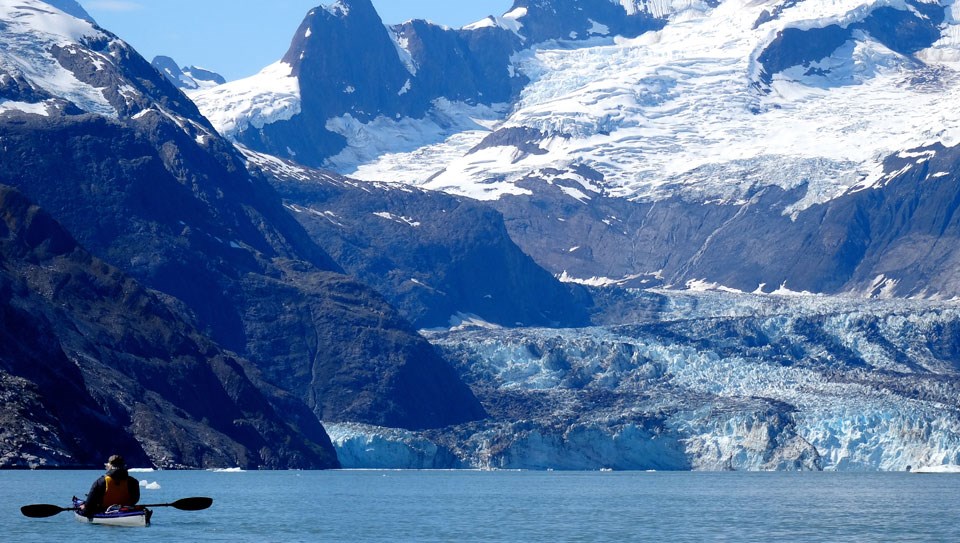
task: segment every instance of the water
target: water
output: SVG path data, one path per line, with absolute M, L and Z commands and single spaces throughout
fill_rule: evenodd
M 214 507 L 202 512 L 183 512 L 168 507 L 156 509 L 150 528 L 117 528 L 79 524 L 67 512 L 48 519 L 28 519 L 19 514 L 19 506 L 38 502 L 66 506 L 72 494 L 82 495 L 99 472 L 70 472 L 0 472 L 0 541 L 26 542 L 113 541 L 221 541 L 228 542 L 367 541 L 503 542 L 702 541 L 761 542 L 772 541 L 836 542 L 915 541 L 960 541 L 960 514 L 956 509 L 960 488 L 960 475 L 889 473 L 709 473 L 405 471 L 255 472 L 233 473 L 161 471 L 135 474 L 139 479 L 160 483 L 160 489 L 142 491 L 143 503 L 167 503 L 188 496 L 212 496 Z

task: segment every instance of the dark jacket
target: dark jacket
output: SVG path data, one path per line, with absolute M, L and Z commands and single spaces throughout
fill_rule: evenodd
M 104 495 L 106 491 L 106 476 L 110 476 L 114 481 L 121 483 L 125 481 L 127 485 L 131 503 L 118 504 L 121 505 L 134 505 L 140 500 L 140 488 L 138 480 L 129 476 L 126 468 L 112 468 L 94 482 L 87 495 L 83 513 L 88 516 L 103 512 L 108 507 L 115 504 L 102 504 Z

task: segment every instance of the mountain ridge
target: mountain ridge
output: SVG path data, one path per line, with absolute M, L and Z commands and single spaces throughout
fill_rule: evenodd
M 476 55 L 456 41 L 417 39 L 421 36 L 492 32 L 511 37 L 496 80 L 512 82 L 507 104 L 491 105 L 478 96 L 449 93 L 451 81 L 469 80 L 454 66 L 450 80 L 423 79 L 442 95 L 422 117 L 391 108 L 356 116 L 334 112 L 314 118 L 314 125 L 324 124 L 343 151 L 315 148 L 322 155 L 289 155 L 279 139 L 269 151 L 305 163 L 318 162 L 357 179 L 401 183 L 486 201 L 503 214 L 515 243 L 553 274 L 571 281 L 616 283 L 667 275 L 658 281 L 677 287 L 700 280 L 744 291 L 787 289 L 867 295 L 950 297 L 959 294 L 947 279 L 925 292 L 911 268 L 930 268 L 903 250 L 900 262 L 863 256 L 912 235 L 881 224 L 891 216 L 867 203 L 866 190 L 899 191 L 888 186 L 914 164 L 921 169 L 936 155 L 952 156 L 960 120 L 940 107 L 940 100 L 956 91 L 960 42 L 954 39 L 952 7 L 939 2 L 850 0 L 837 5 L 820 2 L 694 2 L 665 6 L 652 2 L 587 1 L 567 3 L 515 1 L 510 11 L 455 31 L 416 21 L 391 27 L 402 45 L 390 65 L 427 66 L 425 59 Z M 881 214 L 864 219 L 888 235 L 872 240 L 842 220 L 858 214 Z M 950 166 L 937 160 L 939 170 L 928 173 L 939 186 L 949 186 Z M 752 246 L 750 265 L 730 256 L 737 246 Z M 325 85 L 323 77 L 300 81 L 303 88 Z M 832 216 L 839 222 L 820 229 L 817 217 Z M 688 214 L 708 216 L 701 226 L 687 223 Z M 199 98 L 202 110 L 216 113 L 218 104 Z M 800 262 L 796 254 L 808 254 L 815 263 Z M 920 205 L 938 214 L 936 201 Z M 743 238 L 750 231 L 765 242 Z
M 91 253 L 116 266 L 144 286 L 167 295 L 192 325 L 215 343 L 248 361 L 272 396 L 294 395 L 282 401 L 307 435 L 319 428 L 318 418 L 358 420 L 411 428 L 430 428 L 485 416 L 475 397 L 424 338 L 374 290 L 343 274 L 341 268 L 308 236 L 264 178 L 248 172 L 242 155 L 216 132 L 191 101 L 134 50 L 108 32 L 34 0 L 0 1 L 0 19 L 6 26 L 0 40 L 11 53 L 0 58 L 0 179 L 35 201 Z M 158 461 L 168 443 L 156 442 L 148 452 Z M 287 465 L 293 453 L 284 453 L 263 465 Z M 154 424 L 170 424 L 169 411 L 159 408 Z M 309 417 L 298 410 L 297 401 L 308 405 Z M 217 371 L 225 376 L 233 370 L 228 364 Z

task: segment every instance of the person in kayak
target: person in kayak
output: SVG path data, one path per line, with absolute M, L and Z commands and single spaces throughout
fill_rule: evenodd
M 130 506 L 136 505 L 140 498 L 140 490 L 139 481 L 129 475 L 124 459 L 118 455 L 112 455 L 105 465 L 107 472 L 93 483 L 84 503 L 79 510 L 82 515 L 89 517 L 104 511 L 111 505 Z

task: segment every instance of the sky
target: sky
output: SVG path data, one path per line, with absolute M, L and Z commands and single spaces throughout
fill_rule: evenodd
M 100 25 L 131 44 L 149 61 L 157 55 L 171 56 L 179 65 L 195 65 L 212 70 L 231 80 L 252 75 L 281 58 L 288 48 L 296 30 L 309 10 L 321 4 L 330 4 L 333 0 L 78 0 L 81 4 Z M 513 0 L 372 0 L 385 23 L 393 24 L 416 18 L 426 19 L 436 23 L 458 28 L 491 15 L 501 15 L 511 8 Z

